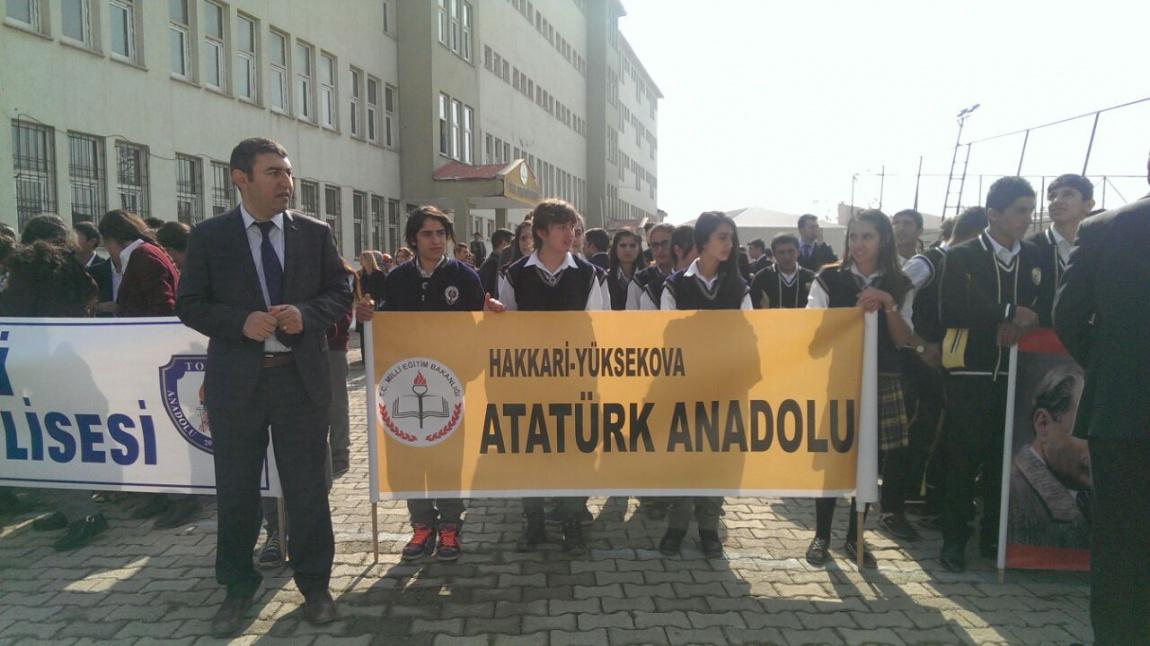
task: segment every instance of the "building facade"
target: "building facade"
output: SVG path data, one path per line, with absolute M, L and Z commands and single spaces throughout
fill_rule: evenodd
M 0 105 L 8 121 L 0 135 L 0 187 L 0 220 L 18 228 L 37 213 L 56 213 L 70 221 L 95 220 L 114 207 L 193 225 L 236 204 L 227 164 L 231 147 L 247 136 L 269 136 L 289 150 L 297 178 L 295 208 L 331 223 L 347 257 L 367 248 L 393 250 L 403 244 L 401 226 L 406 208 L 432 202 L 453 212 L 460 240 L 517 219 L 541 197 L 560 197 L 576 203 L 592 225 L 616 226 L 656 214 L 656 120 L 659 91 L 617 29 L 624 10 L 617 0 L 403 0 L 344 0 L 338 4 L 297 0 L 6 0 L 0 40 Z

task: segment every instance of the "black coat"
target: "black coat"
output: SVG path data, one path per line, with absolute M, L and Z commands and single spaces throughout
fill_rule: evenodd
M 820 268 L 826 265 L 838 262 L 838 258 L 829 245 L 823 242 L 816 242 L 810 255 L 802 255 L 802 245 L 800 245 L 800 252 L 798 263 L 801 267 L 817 273 Z
M 1078 436 L 1149 440 L 1150 434 L 1150 337 L 1147 333 L 1150 315 L 1150 195 L 1127 206 L 1089 218 L 1081 224 L 1055 307 L 1054 322 L 1058 336 L 1076 361 L 1085 368 L 1085 384 L 1077 414 L 1075 432 Z

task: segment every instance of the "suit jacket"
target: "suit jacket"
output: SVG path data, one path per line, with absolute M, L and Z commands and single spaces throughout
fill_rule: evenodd
M 1047 328 L 1052 327 L 1053 311 L 1055 296 L 1065 270 L 1063 263 L 1058 253 L 1057 244 L 1050 229 L 1046 229 L 1029 237 L 1026 241 L 1034 246 L 1039 252 L 1037 256 L 1038 266 L 1042 272 L 1044 279 L 1040 287 L 1036 309 L 1040 317 L 1040 325 Z
M 145 242 L 132 251 L 117 294 L 118 316 L 125 317 L 164 316 L 172 316 L 175 312 L 176 291 L 179 280 L 179 273 L 165 251 L 153 244 Z
M 109 302 L 113 300 L 113 282 L 112 278 L 113 266 L 110 260 L 96 257 L 94 261 L 87 267 L 87 271 L 96 282 L 98 289 L 100 302 Z
M 827 243 L 815 241 L 812 252 L 808 257 L 801 254 L 802 245 L 800 243 L 800 255 L 797 263 L 802 267 L 808 269 L 817 273 L 822 266 L 838 262 L 838 257 Z
M 205 402 L 210 406 L 242 406 L 251 399 L 259 376 L 264 344 L 245 337 L 242 329 L 250 312 L 267 310 L 239 207 L 197 225 L 190 235 L 184 271 L 179 284 L 176 313 L 186 325 L 210 337 L 205 378 Z M 285 338 L 294 356 L 294 363 L 314 404 L 324 406 L 330 402 L 331 392 L 326 329 L 342 318 L 352 303 L 351 291 L 329 225 L 290 210 L 284 214 L 283 302 L 297 306 L 303 317 L 303 331 Z
M 1150 440 L 1150 336 L 1146 333 L 1150 318 L 1150 204 L 1150 195 L 1124 207 L 1088 218 L 1079 227 L 1078 234 L 1055 306 L 1054 323 L 1057 334 L 1072 356 L 1085 370 L 1085 384 L 1077 414 L 1075 432 L 1077 436 Z

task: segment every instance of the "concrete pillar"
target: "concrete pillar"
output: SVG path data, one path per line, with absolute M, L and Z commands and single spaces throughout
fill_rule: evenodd
M 508 224 L 508 210 L 505 208 L 501 209 L 497 208 L 495 211 L 495 229 L 503 228 L 507 228 Z
M 465 197 L 460 197 L 453 200 L 454 220 L 454 227 L 456 242 L 466 242 L 470 241 L 472 235 L 471 224 L 471 216 L 469 200 Z

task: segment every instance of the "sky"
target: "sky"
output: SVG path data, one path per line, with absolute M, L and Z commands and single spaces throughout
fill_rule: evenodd
M 956 114 L 977 103 L 961 134 L 964 143 L 1150 97 L 1145 30 L 1150 21 L 1150 2 L 974 1 L 947 3 L 930 1 L 722 0 L 623 0 L 627 13 L 619 27 L 664 95 L 658 110 L 658 203 L 672 222 L 690 220 L 703 211 L 759 206 L 791 213 L 810 212 L 832 220 L 841 201 L 865 207 L 880 207 L 888 213 L 913 206 L 919 156 L 923 157 L 918 210 L 940 214 L 958 128 Z M 1099 204 L 1106 184 L 1106 206 L 1113 207 L 1145 195 L 1146 154 L 1150 147 L 1150 105 L 1150 101 L 1101 115 L 1088 167 Z M 1082 171 L 1094 121 L 1092 117 L 1031 132 L 1021 172 L 1041 191 L 1040 176 Z M 996 177 L 1017 172 L 1024 138 L 1022 134 L 972 145 L 963 205 L 980 203 L 979 174 L 985 191 Z

